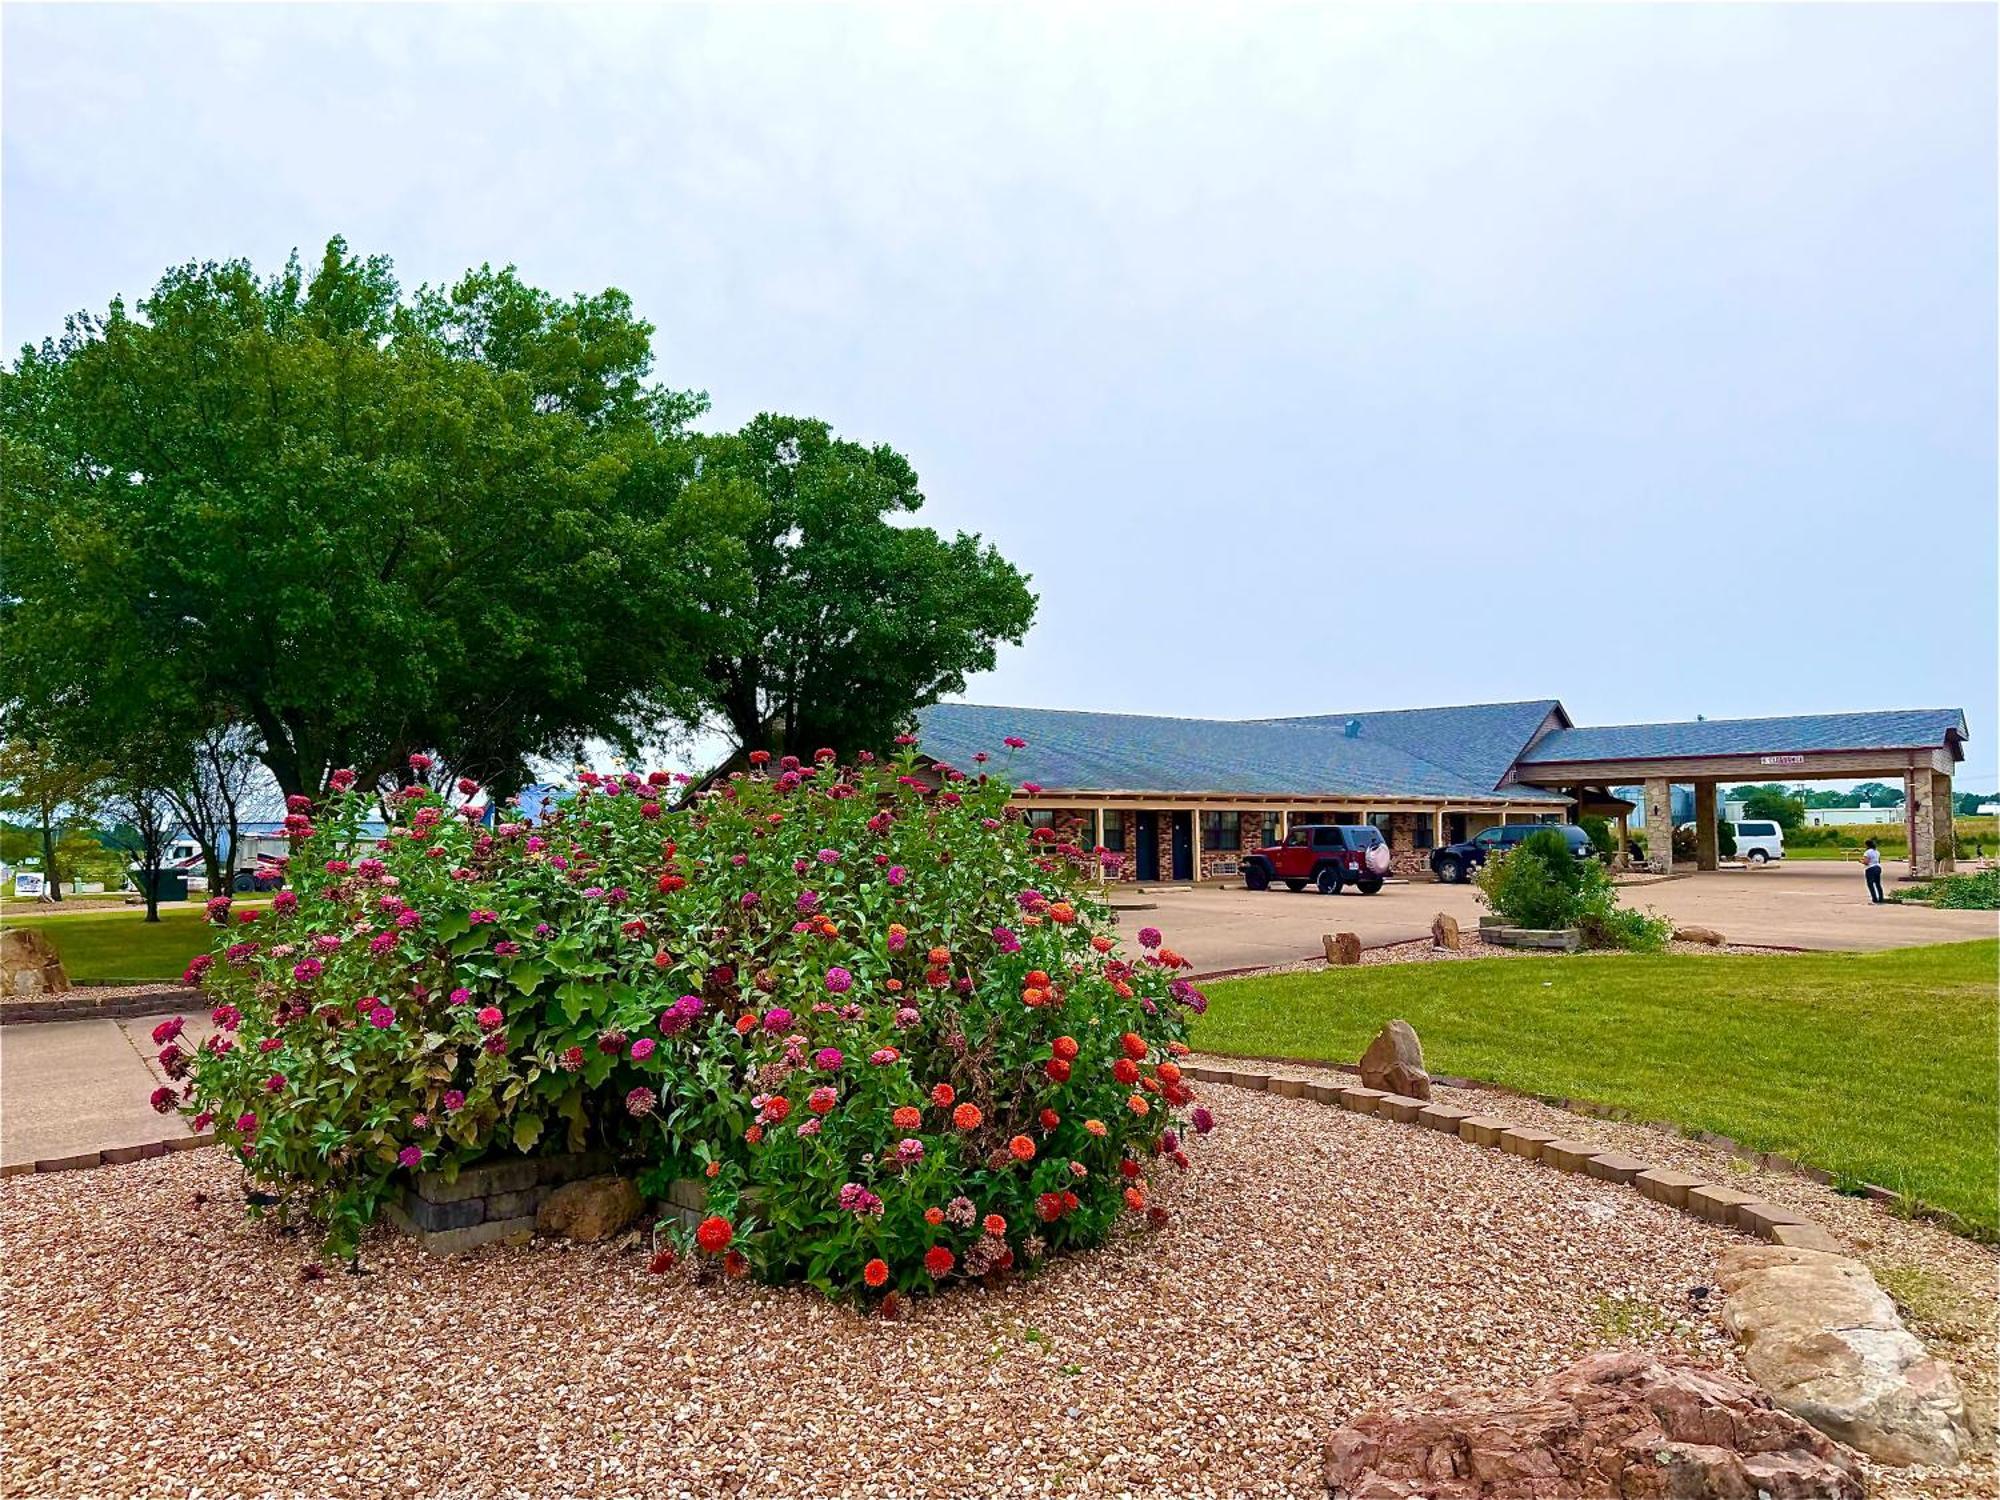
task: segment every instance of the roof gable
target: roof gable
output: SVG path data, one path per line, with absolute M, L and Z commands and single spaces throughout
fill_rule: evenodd
M 1755 755 L 1868 750 L 1957 748 L 1953 741 L 1969 737 L 1963 712 L 1956 709 L 1916 709 L 1824 714 L 1753 719 L 1709 720 L 1557 729 L 1544 737 L 1520 758 L 1523 765 L 1627 759 L 1631 760 L 1697 756 Z

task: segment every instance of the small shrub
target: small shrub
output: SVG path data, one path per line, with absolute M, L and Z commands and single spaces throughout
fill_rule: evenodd
M 1904 903 L 1923 904 L 1945 909 L 2000 911 L 2000 866 L 1967 873 L 1943 876 L 1916 886 L 1896 889 L 1890 895 L 1891 900 Z
M 1620 906 L 1614 881 L 1600 860 L 1574 858 L 1562 834 L 1549 830 L 1533 834 L 1511 853 L 1489 860 L 1476 877 L 1482 899 L 1490 909 L 1514 925 L 1540 929 L 1578 928 L 1589 946 L 1651 951 L 1664 946 L 1671 934 L 1671 924 L 1664 919 Z
M 684 810 L 669 810 L 664 776 L 595 778 L 541 821 L 480 826 L 476 812 L 417 785 L 389 797 L 390 834 L 370 841 L 360 825 L 376 808 L 344 772 L 323 804 L 293 799 L 290 889 L 262 916 L 210 902 L 226 932 L 190 971 L 215 1001 L 216 1034 L 188 1057 L 171 1022 L 157 1034 L 169 1074 L 184 1085 L 154 1102 L 196 1115 L 279 1202 L 280 1211 L 323 1226 L 331 1253 L 349 1254 L 382 1200 L 414 1169 L 456 1169 L 490 1155 L 601 1146 L 621 1155 L 655 1193 L 676 1176 L 705 1180 L 710 1217 L 691 1248 L 740 1272 L 874 1297 L 998 1271 L 1103 1240 L 1123 1217 L 1162 1222 L 1148 1180 L 1187 1161 L 1180 1122 L 1210 1126 L 1180 1071 L 1187 1016 L 1206 1004 L 1151 928 L 1121 957 L 1105 910 L 1082 897 L 1087 856 L 1042 830 L 1030 839 L 999 780 L 920 776 L 912 760 L 841 768 L 828 753 L 736 777 Z

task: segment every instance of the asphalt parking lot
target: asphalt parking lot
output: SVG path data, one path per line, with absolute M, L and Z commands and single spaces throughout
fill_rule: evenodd
M 1941 911 L 1922 906 L 1870 905 L 1858 864 L 1801 861 L 1750 869 L 1700 873 L 1621 888 L 1626 904 L 1654 910 L 1681 925 L 1699 925 L 1720 931 L 1729 942 L 1805 949 L 1858 951 L 1975 939 L 2000 935 L 2000 918 L 1989 912 Z M 1375 896 L 1286 891 L 1249 892 L 1237 886 L 1163 887 L 1119 895 L 1121 901 L 1153 902 L 1153 909 L 1121 912 L 1125 932 L 1152 924 L 1201 972 L 1292 962 L 1321 953 L 1321 934 L 1351 930 L 1368 947 L 1427 935 L 1435 913 L 1448 912 L 1467 928 L 1484 912 L 1471 885 L 1449 886 L 1425 882 L 1392 882 Z M 1898 863 L 1885 865 L 1891 888 L 1905 869 Z

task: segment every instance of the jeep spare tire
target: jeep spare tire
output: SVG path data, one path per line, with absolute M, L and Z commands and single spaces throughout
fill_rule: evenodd
M 1391 852 L 1386 844 L 1378 844 L 1366 849 L 1363 858 L 1364 866 L 1371 876 L 1385 876 L 1391 868 L 1392 859 Z

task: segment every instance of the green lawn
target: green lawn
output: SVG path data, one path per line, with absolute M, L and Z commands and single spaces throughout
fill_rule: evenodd
M 204 922 L 201 909 L 192 907 L 163 911 L 159 923 L 145 923 L 143 908 L 123 908 L 99 914 L 29 918 L 7 917 L 7 926 L 38 929 L 54 946 L 74 983 L 177 980 L 195 954 L 208 950 L 215 931 Z
M 1832 1172 L 1844 1183 L 1878 1182 L 1958 1214 L 1987 1234 L 1999 1233 L 2000 1088 L 1996 1088 L 1996 979 L 2000 942 L 1985 941 L 1866 954 L 1736 955 L 1587 955 L 1549 959 L 1501 959 L 1306 972 L 1215 983 L 1192 1042 L 1215 1053 L 1354 1062 L 1383 1022 L 1401 1016 L 1418 1030 L 1432 1071 L 1470 1077 L 1539 1095 L 1583 1099 L 1628 1109 L 1641 1118 L 1725 1134 L 1753 1148 L 1782 1152 Z

